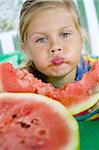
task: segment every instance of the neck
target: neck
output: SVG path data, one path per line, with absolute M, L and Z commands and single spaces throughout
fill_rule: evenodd
M 48 82 L 50 83 L 55 87 L 60 87 L 64 85 L 65 83 L 69 83 L 74 81 L 76 76 L 76 69 L 75 67 L 72 71 L 64 76 L 60 77 L 48 77 Z

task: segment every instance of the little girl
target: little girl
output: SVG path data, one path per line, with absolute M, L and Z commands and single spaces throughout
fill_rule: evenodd
M 33 73 L 34 76 L 40 79 L 44 82 L 48 82 L 52 84 L 52 85 L 56 87 L 60 87 L 66 83 L 68 82 L 72 82 L 76 80 L 80 80 L 82 77 L 82 75 L 91 69 L 95 61 L 99 60 L 99 58 L 98 57 L 92 58 L 84 56 L 82 56 L 82 51 L 84 43 L 85 38 L 85 34 L 80 24 L 79 16 L 77 10 L 76 6 L 73 0 L 26 0 L 23 5 L 20 16 L 20 35 L 21 47 L 27 55 L 28 57 L 28 63 L 26 66 L 29 72 Z M 96 109 L 96 106 L 94 106 L 94 109 Z M 84 118 L 84 120 L 86 119 L 88 118 Z M 94 113 L 91 114 L 94 115 Z

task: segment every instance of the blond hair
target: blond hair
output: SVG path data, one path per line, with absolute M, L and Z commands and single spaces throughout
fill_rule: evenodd
M 29 24 L 31 20 L 33 15 L 39 11 L 43 9 L 53 8 L 58 7 L 65 7 L 71 14 L 73 18 L 75 25 L 80 33 L 81 33 L 81 37 L 83 37 L 82 35 L 82 31 L 79 17 L 76 5 L 74 1 L 72 0 L 26 0 L 23 4 L 23 6 L 21 10 L 20 17 L 19 29 L 20 33 L 19 32 L 20 40 L 21 42 L 25 42 L 26 41 L 27 33 L 27 31 L 26 33 Z

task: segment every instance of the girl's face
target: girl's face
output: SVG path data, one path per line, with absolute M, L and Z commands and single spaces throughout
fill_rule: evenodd
M 23 46 L 28 55 L 29 58 L 33 60 L 33 62 L 38 70 L 49 77 L 61 77 L 66 75 L 72 72 L 77 66 L 79 62 L 80 58 L 80 52 L 82 45 L 82 41 L 81 36 L 77 29 L 74 23 L 74 21 L 70 13 L 64 8 L 55 8 L 53 9 L 47 9 L 39 12 L 35 15 L 32 18 L 27 30 L 27 41 Z

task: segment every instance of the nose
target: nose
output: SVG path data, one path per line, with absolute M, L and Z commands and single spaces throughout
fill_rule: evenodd
M 59 53 L 61 52 L 63 48 L 58 44 L 54 44 L 50 47 L 49 52 L 50 54 L 54 54 Z
M 60 38 L 60 37 L 55 34 L 51 34 L 50 41 L 49 53 L 55 55 L 56 55 L 62 52 L 63 50 L 63 44 Z
M 61 48 L 56 48 L 58 49 L 50 49 L 50 54 L 53 54 L 62 50 Z

